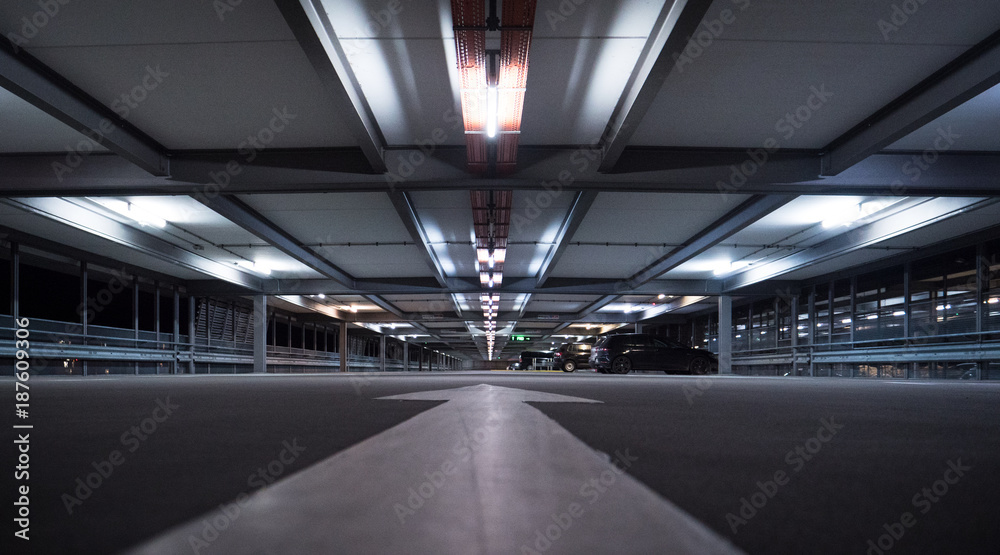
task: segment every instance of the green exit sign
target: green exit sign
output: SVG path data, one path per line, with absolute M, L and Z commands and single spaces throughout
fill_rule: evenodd
M 528 341 L 529 339 L 528 337 L 524 336 L 512 336 L 512 339 L 516 341 Z

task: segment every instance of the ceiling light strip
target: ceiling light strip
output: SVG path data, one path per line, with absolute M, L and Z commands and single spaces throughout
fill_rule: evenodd
M 486 24 L 485 3 L 481 0 L 451 0 L 462 106 L 469 171 L 476 173 L 485 173 L 488 167 L 487 156 L 486 118 L 487 97 Z

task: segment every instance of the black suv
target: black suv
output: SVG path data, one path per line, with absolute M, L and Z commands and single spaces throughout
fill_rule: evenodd
M 682 372 L 693 374 L 709 374 L 718 365 L 716 356 L 707 351 L 689 348 L 668 338 L 659 338 L 644 334 L 618 334 L 599 338 L 593 348 L 589 361 L 592 367 L 603 373 L 627 374 L 633 370 L 661 370 L 667 373 Z
M 568 343 L 562 345 L 555 353 L 553 358 L 555 367 L 561 369 L 565 372 L 573 372 L 578 368 L 590 368 L 589 359 L 592 349 L 592 345 L 587 343 Z

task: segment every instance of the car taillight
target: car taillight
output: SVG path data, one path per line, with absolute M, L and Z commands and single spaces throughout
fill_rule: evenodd
M 560 352 L 556 352 L 554 356 L 559 357 L 563 356 L 562 355 L 562 353 Z

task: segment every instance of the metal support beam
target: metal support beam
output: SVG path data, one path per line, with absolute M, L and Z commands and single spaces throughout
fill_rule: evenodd
M 400 219 L 414 243 L 421 246 L 421 254 L 434 274 L 435 278 L 442 287 L 447 286 L 447 277 L 439 260 L 431 245 L 425 230 L 417 214 L 411 198 L 408 193 L 400 191 L 391 191 L 387 193 Z
M 659 13 L 648 38 L 602 136 L 600 146 L 603 152 L 599 172 L 612 172 L 622 153 L 661 89 L 665 80 L 675 69 L 679 72 L 683 71 L 683 61 L 677 58 L 697 29 L 713 0 L 677 0 L 666 3 Z
M 349 128 L 375 173 L 383 173 L 388 170 L 383 156 L 386 142 L 343 48 L 338 39 L 321 0 L 275 0 L 277 6 L 312 66 L 332 97 L 337 111 Z
M 221 280 L 254 290 L 261 289 L 261 280 L 235 268 L 192 253 L 155 236 L 136 229 L 81 205 L 61 198 L 6 198 L 0 202 L 86 232 L 187 269 Z
M 921 202 L 870 223 L 863 225 L 775 261 L 758 265 L 725 281 L 723 291 L 731 291 L 783 275 L 800 268 L 816 264 L 927 226 L 946 219 L 1000 202 L 1000 198 L 972 200 L 959 198 L 935 198 Z
M 318 272 L 348 287 L 355 287 L 355 279 L 310 249 L 301 245 L 298 240 L 265 218 L 260 214 L 233 196 L 223 194 L 210 199 L 204 195 L 195 195 L 194 198 L 220 215 L 263 240 L 277 249 Z
M 154 176 L 169 176 L 169 161 L 162 146 L 127 122 L 113 111 L 60 77 L 29 54 L 12 46 L 8 41 L 0 39 L 0 86 Z M 157 74 L 151 73 L 143 78 L 162 79 Z
M 1000 32 L 997 32 L 972 48 L 940 70 L 902 95 L 828 146 L 822 158 L 822 176 L 835 176 L 987 90 L 1000 83 Z
M 687 241 L 684 246 L 678 247 L 646 268 L 631 276 L 628 281 L 630 288 L 640 286 L 677 267 L 689 260 L 715 246 L 731 236 L 791 201 L 795 197 L 788 195 L 766 195 L 752 197 Z
M 719 374 L 732 374 L 732 338 L 733 334 L 732 315 L 732 296 L 724 295 L 718 298 L 718 370 Z
M 254 299 L 253 322 L 253 350 L 254 356 L 253 373 L 267 373 L 267 367 L 267 296 L 263 295 L 255 295 Z
M 568 242 L 574 235 L 586 216 L 597 197 L 597 191 L 583 191 L 576 194 L 555 238 L 553 247 L 551 247 L 537 274 L 536 287 L 542 287 L 551 274 L 567 247 Z

